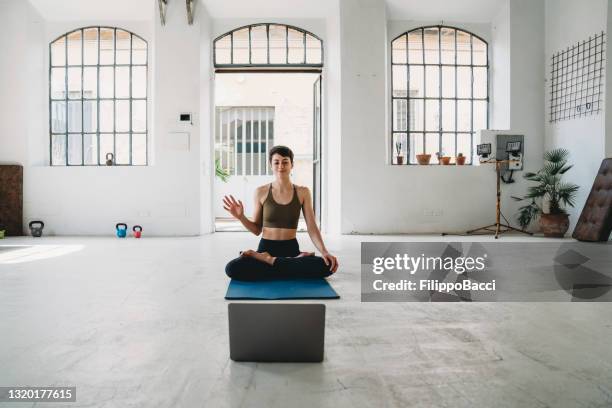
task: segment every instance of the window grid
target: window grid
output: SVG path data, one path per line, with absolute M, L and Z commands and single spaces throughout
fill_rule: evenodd
M 397 114 L 395 118 L 395 127 L 401 129 L 408 127 L 407 122 L 408 116 L 407 109 L 406 105 L 401 103 L 406 98 L 394 98 L 395 107 Z
M 454 134 L 454 147 L 453 156 L 457 155 L 458 135 L 470 135 L 470 153 L 466 160 L 471 164 L 474 152 L 474 132 L 479 129 L 474 129 L 474 101 L 482 101 L 486 103 L 486 127 L 488 127 L 489 84 L 488 77 L 489 66 L 488 61 L 488 43 L 481 38 L 469 32 L 452 27 L 437 25 L 417 28 L 404 33 L 392 40 L 391 45 L 391 86 L 392 108 L 395 109 L 395 100 L 406 100 L 408 117 L 406 122 L 410 128 L 395 128 L 396 112 L 392 111 L 392 136 L 391 140 L 392 164 L 396 164 L 394 159 L 395 153 L 395 142 L 401 140 L 404 145 L 402 150 L 407 153 L 408 158 L 404 164 L 416 164 L 410 152 L 410 138 L 411 134 L 422 135 L 422 153 L 426 152 L 428 135 L 438 134 L 438 151 L 443 151 L 443 134 Z M 425 34 L 426 29 L 437 28 L 438 46 L 437 63 L 428 63 L 426 59 Z M 442 63 L 442 30 L 453 30 L 454 44 L 454 64 Z M 395 96 L 394 77 L 394 66 L 406 66 L 406 82 L 407 88 L 406 97 Z M 484 98 L 474 98 L 474 67 L 486 68 L 486 93 Z M 458 71 L 460 67 L 470 68 L 470 97 L 459 97 L 458 90 Z M 422 67 L 422 75 L 423 97 L 414 97 L 410 87 L 410 82 L 411 67 Z M 458 124 L 459 120 L 458 109 L 459 101 L 470 101 L 470 131 L 460 131 Z M 454 97 L 444 97 L 442 88 L 443 78 L 442 67 L 454 67 Z M 469 36 L 469 64 L 458 64 L 458 44 L 457 37 L 459 32 Z M 427 66 L 438 67 L 438 97 L 427 97 Z M 443 130 L 443 113 L 442 104 L 444 100 L 454 101 L 454 131 Z M 427 100 L 438 101 L 438 131 L 427 130 Z M 409 34 L 416 32 L 420 33 L 422 63 L 411 62 Z M 474 56 L 474 37 L 482 42 L 485 48 L 486 63 L 475 65 Z M 422 101 L 422 130 L 414 130 L 412 124 L 416 122 L 409 116 L 415 114 L 414 101 Z M 396 62 L 394 43 L 403 38 L 405 39 L 405 48 L 402 52 L 406 62 Z
M 236 175 L 245 176 L 263 176 L 272 174 L 267 162 L 267 152 L 274 143 L 274 121 L 275 111 L 274 107 L 266 107 L 262 106 L 254 107 L 224 106 L 216 108 L 215 127 L 215 160 L 219 160 L 220 166 L 232 176 Z
M 273 23 L 260 23 L 237 28 L 216 38 L 213 42 L 213 59 L 215 68 L 259 67 L 266 68 L 285 68 L 288 66 L 300 68 L 321 68 L 323 65 L 323 45 L 322 41 L 318 36 L 297 27 L 283 24 Z M 270 26 L 278 27 L 284 29 L 285 55 L 285 61 L 281 63 L 277 62 L 271 62 L 270 57 Z M 253 62 L 252 43 L 253 45 L 252 32 L 254 28 L 265 27 L 266 37 L 266 62 Z M 235 62 L 235 42 L 234 37 L 235 33 L 243 30 L 248 28 L 248 63 Z M 290 31 L 299 33 L 302 38 L 303 57 L 301 62 L 291 62 L 289 57 L 291 49 L 289 39 Z M 219 57 L 220 41 L 225 39 L 229 36 L 229 61 L 225 62 Z M 318 57 L 309 58 L 307 39 L 308 37 L 317 42 Z
M 118 29 L 129 35 L 129 64 L 117 64 L 117 27 L 95 26 L 90 26 L 74 30 L 63 35 L 51 42 L 49 46 L 49 122 L 50 144 L 50 165 L 55 166 L 95 166 L 106 165 L 101 160 L 101 133 L 113 135 L 113 149 L 114 165 L 148 165 L 148 145 L 147 141 L 148 127 L 148 59 L 148 45 L 146 40 L 127 30 Z M 113 64 L 101 64 L 101 30 L 112 30 L 113 36 Z M 85 30 L 96 29 L 97 64 L 85 64 Z M 101 120 L 100 113 L 100 101 L 113 101 L 113 127 L 112 131 L 101 132 L 100 127 Z M 106 67 L 113 68 L 113 97 L 100 97 L 100 69 Z M 64 119 L 65 132 L 54 132 L 53 125 L 53 102 L 64 102 L 65 106 Z M 81 64 L 69 64 L 69 37 L 76 32 L 80 32 L 80 56 Z M 145 97 L 133 97 L 133 85 L 132 76 L 134 67 L 144 67 L 144 89 Z M 84 86 L 85 74 L 85 68 L 96 68 L 96 98 L 86 98 Z M 144 131 L 135 131 L 133 127 L 132 107 L 134 101 L 144 101 Z M 128 131 L 117 132 L 117 101 L 128 101 Z M 117 97 L 117 67 L 128 67 L 128 91 L 129 97 Z M 117 133 L 128 136 L 128 163 L 117 163 L 116 139 Z M 85 130 L 85 123 L 84 108 L 85 102 L 96 102 L 96 127 L 95 132 Z M 64 98 L 53 98 L 53 69 L 64 68 Z M 71 98 L 69 90 L 69 68 L 80 68 L 80 98 Z M 133 135 L 144 135 L 144 164 L 133 164 Z M 71 135 L 80 135 L 81 149 L 81 164 L 75 164 L 70 162 L 69 140 Z M 80 121 L 81 125 L 80 132 L 70 131 L 70 115 L 69 102 L 80 102 L 81 112 Z M 94 164 L 85 164 L 85 136 L 96 135 L 96 159 Z M 54 136 L 64 136 L 64 163 L 53 163 Z M 134 37 L 138 38 L 144 43 L 145 63 L 133 64 L 134 49 L 133 44 Z M 64 40 L 64 65 L 53 64 L 53 44 Z

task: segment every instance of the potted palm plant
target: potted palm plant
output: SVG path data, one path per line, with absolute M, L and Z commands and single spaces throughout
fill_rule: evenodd
M 538 183 L 529 187 L 527 193 L 524 197 L 512 197 L 518 201 L 526 200 L 530 203 L 519 208 L 518 222 L 524 230 L 531 222 L 539 217 L 539 226 L 546 237 L 563 237 L 569 228 L 569 216 L 565 210 L 566 206 L 574 207 L 576 194 L 580 186 L 571 183 L 563 182 L 561 177 L 574 166 L 568 164 L 569 150 L 559 148 L 544 153 L 545 164 L 543 168 L 536 172 L 528 172 L 523 175 L 524 179 Z

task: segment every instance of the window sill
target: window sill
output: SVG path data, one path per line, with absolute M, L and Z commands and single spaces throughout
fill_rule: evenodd
M 407 164 L 401 164 L 391 163 L 390 166 L 397 167 L 473 167 L 477 166 L 475 164 L 467 163 L 463 165 L 458 165 L 454 163 L 448 164 L 449 165 L 437 164 L 438 163 L 424 165 L 418 164 L 409 163 Z
M 151 167 L 151 164 L 141 165 L 117 164 L 111 165 L 107 165 L 103 164 L 99 165 L 94 164 L 88 165 L 54 165 L 48 164 L 40 167 L 63 168 L 140 168 Z

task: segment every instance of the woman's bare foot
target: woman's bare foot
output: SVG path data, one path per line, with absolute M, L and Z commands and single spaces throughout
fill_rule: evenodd
M 295 258 L 302 257 L 313 256 L 316 254 L 313 252 L 300 252 L 300 254 Z
M 268 252 L 264 252 L 260 253 L 254 250 L 249 249 L 249 250 L 242 251 L 240 254 L 242 256 L 247 256 L 252 257 L 262 262 L 264 262 L 270 265 L 273 265 L 276 258 L 271 256 Z

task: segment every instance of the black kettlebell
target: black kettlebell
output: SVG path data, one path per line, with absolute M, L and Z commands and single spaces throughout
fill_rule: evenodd
M 31 221 L 29 224 L 29 228 L 32 236 L 35 237 L 41 237 L 43 232 L 44 224 L 42 221 L 36 220 L 35 221 Z
M 109 152 L 109 153 L 106 154 L 106 165 L 108 166 L 112 166 L 114 163 L 114 154 Z

